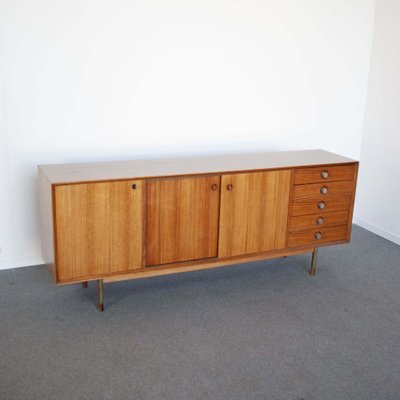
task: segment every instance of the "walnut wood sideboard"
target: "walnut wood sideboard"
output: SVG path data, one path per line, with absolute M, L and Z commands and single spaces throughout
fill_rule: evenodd
M 200 157 L 73 164 L 43 165 L 38 167 L 43 258 L 52 272 L 57 285 L 81 282 L 85 288 L 88 281 L 96 280 L 98 289 L 98 309 L 103 310 L 103 282 L 140 278 L 197 270 L 232 264 L 312 252 L 310 275 L 316 274 L 317 247 L 346 243 L 350 241 L 358 167 L 358 162 L 323 150 L 299 151 L 207 156 Z

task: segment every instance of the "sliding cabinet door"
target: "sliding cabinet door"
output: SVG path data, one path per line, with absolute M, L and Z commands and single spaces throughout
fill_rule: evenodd
M 221 208 L 219 242 L 219 257 L 226 257 L 242 255 L 278 249 L 285 248 L 291 175 L 290 169 L 280 171 L 273 171 L 223 175 L 221 183 Z
M 146 215 L 147 239 L 146 264 L 150 266 L 192 260 L 216 257 L 217 253 L 220 176 L 208 176 L 206 177 L 197 177 L 151 180 L 147 181 L 147 210 Z
M 137 269 L 142 267 L 143 202 L 144 198 L 143 181 L 120 181 L 118 182 L 107 182 L 82 184 L 60 185 L 54 188 L 55 214 L 55 223 L 57 228 L 56 251 L 57 276 L 59 283 L 93 277 L 103 276 L 118 272 L 125 272 Z

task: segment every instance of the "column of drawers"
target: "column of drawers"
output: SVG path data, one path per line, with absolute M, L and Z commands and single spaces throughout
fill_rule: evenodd
M 317 245 L 329 242 L 346 241 L 354 197 L 356 168 L 354 164 L 350 165 L 326 166 L 294 169 L 292 192 L 289 213 L 287 246 L 292 247 L 310 245 Z

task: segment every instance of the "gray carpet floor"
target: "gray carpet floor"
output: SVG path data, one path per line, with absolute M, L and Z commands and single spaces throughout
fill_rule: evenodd
M 105 313 L 95 310 L 96 290 L 94 283 L 85 290 L 79 285 L 55 287 L 46 269 L 42 266 L 0 271 L 0 400 L 126 399 L 149 400 L 243 399 L 318 400 L 340 399 L 381 400 L 400 399 L 400 247 L 360 228 L 355 225 L 352 244 L 320 249 L 317 275 L 311 278 L 307 273 L 311 255 L 303 255 L 210 270 L 105 285 Z

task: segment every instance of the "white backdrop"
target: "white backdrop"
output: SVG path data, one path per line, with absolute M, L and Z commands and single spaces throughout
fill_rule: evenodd
M 239 0 L 234 2 L 225 0 L 95 0 L 3 0 L 1 23 L 2 94 L 0 116 L 0 167 L 0 267 L 6 268 L 41 263 L 36 178 L 36 164 L 154 157 L 158 155 L 201 154 L 284 149 L 321 148 L 359 159 L 366 96 L 375 0 Z
M 400 245 L 400 108 L 400 26 L 399 22 L 400 8 L 400 0 L 378 0 L 376 6 L 376 11 L 367 102 L 361 157 L 362 168 L 360 172 L 358 190 L 358 197 L 355 221 L 362 226 Z

